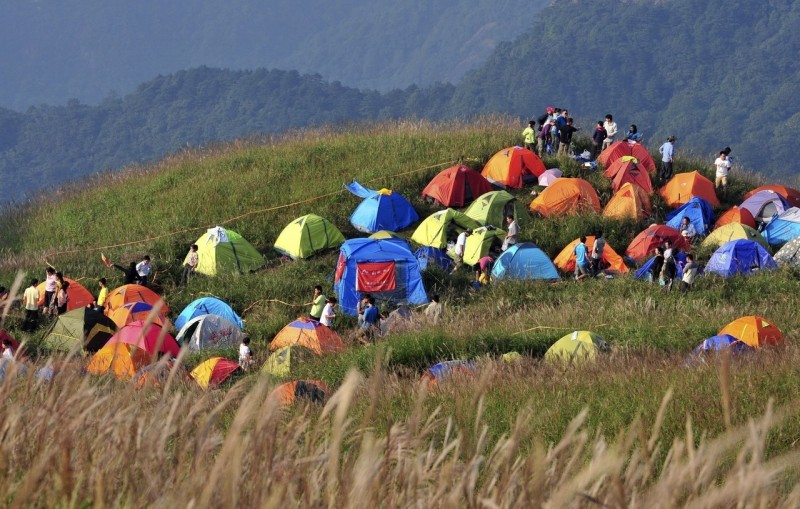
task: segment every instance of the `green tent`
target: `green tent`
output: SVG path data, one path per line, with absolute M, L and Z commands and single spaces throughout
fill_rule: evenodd
M 308 214 L 292 221 L 282 231 L 275 242 L 274 247 L 280 253 L 293 259 L 307 258 L 319 252 L 337 247 L 346 241 L 343 235 L 330 221 L 313 214 Z
M 96 352 L 106 344 L 116 331 L 116 324 L 101 311 L 86 307 L 81 307 L 58 316 L 56 320 L 44 338 L 44 345 L 51 350 L 65 351 L 79 350 L 83 348 L 90 352 Z
M 560 363 L 575 364 L 595 360 L 596 356 L 599 351 L 604 351 L 608 350 L 608 346 L 602 337 L 588 331 L 574 331 L 555 342 L 547 351 L 544 358 L 546 362 L 555 364 Z
M 463 261 L 465 264 L 472 265 L 476 264 L 483 257 L 489 254 L 491 247 L 495 244 L 500 247 L 507 232 L 501 229 L 486 227 L 482 227 L 474 230 L 472 234 L 467 238 L 464 252 Z
M 222 272 L 233 272 L 244 273 L 257 270 L 265 265 L 263 256 L 246 240 L 237 232 L 217 226 L 210 229 L 195 242 L 198 246 L 198 264 L 196 272 L 211 276 L 215 276 Z M 184 263 L 188 263 L 188 253 Z
M 504 228 L 506 225 L 505 216 L 509 214 L 513 215 L 518 225 L 522 225 L 531 219 L 527 209 L 514 196 L 507 192 L 502 191 L 493 191 L 483 194 L 470 205 L 464 212 L 466 215 L 484 226 L 492 225 L 499 228 Z
M 295 345 L 290 345 L 281 348 L 270 355 L 261 370 L 262 373 L 271 375 L 278 378 L 284 378 L 290 375 L 292 368 L 313 358 L 317 355 L 310 350 L 301 346 Z
M 412 235 L 411 240 L 421 245 L 435 247 L 443 250 L 447 245 L 448 235 L 451 230 L 458 232 L 468 229 L 476 229 L 480 227 L 480 224 L 468 216 L 451 208 L 448 208 L 430 215 L 422 222 Z

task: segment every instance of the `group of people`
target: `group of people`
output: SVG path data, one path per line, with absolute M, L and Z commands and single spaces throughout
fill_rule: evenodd
M 519 227 L 513 214 L 508 214 L 505 216 L 506 228 L 506 233 L 500 249 L 502 253 L 518 243 Z M 465 253 L 467 240 L 473 233 L 472 229 L 467 229 L 460 233 L 456 239 L 454 250 L 455 264 L 452 272 L 454 273 L 460 269 L 463 264 L 463 260 Z M 481 264 L 481 259 L 474 266 L 476 272 Z
M 679 259 L 679 250 L 673 246 L 668 239 L 663 246 L 656 247 L 654 251 L 655 256 L 652 264 L 650 270 L 649 278 L 651 282 L 658 282 L 663 286 L 666 293 L 670 292 L 678 274 L 678 268 L 682 268 L 682 276 L 680 282 L 680 288 L 682 292 L 686 292 L 692 288 L 700 267 L 692 253 L 687 253 L 684 260 Z
M 63 274 L 52 267 L 47 267 L 45 272 L 44 289 L 44 296 L 39 289 L 39 281 L 36 277 L 31 280 L 30 285 L 23 293 L 23 303 L 26 313 L 22 326 L 22 330 L 28 332 L 34 332 L 38 325 L 38 318 L 40 313 L 55 316 L 66 313 L 69 300 L 69 282 L 65 280 Z

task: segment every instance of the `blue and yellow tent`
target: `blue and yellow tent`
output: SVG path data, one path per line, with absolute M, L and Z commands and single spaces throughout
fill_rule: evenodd
M 374 233 L 381 230 L 398 231 L 407 227 L 419 220 L 419 216 L 410 203 L 401 195 L 388 189 L 373 190 L 366 188 L 356 181 L 351 182 L 353 183 L 343 186 L 352 193 L 364 199 L 355 210 L 350 218 L 350 222 L 357 230 L 367 233 Z

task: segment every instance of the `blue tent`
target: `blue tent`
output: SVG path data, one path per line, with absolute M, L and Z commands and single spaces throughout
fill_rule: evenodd
M 409 202 L 400 194 L 387 189 L 375 190 L 366 188 L 356 181 L 344 187 L 352 193 L 364 199 L 350 217 L 350 222 L 357 230 L 368 233 L 374 233 L 381 230 L 398 231 L 404 229 L 419 220 L 419 216 Z
M 368 293 L 378 300 L 399 304 L 419 305 L 427 303 L 428 299 L 423 283 L 417 259 L 404 242 L 397 239 L 379 239 L 358 238 L 347 240 L 341 247 L 334 279 L 334 286 L 341 309 L 347 314 L 356 316 L 356 307 L 362 293 Z
M 768 223 L 762 234 L 767 241 L 772 246 L 781 245 L 794 239 L 800 237 L 800 208 L 792 207 Z
M 244 329 L 244 322 L 227 303 L 215 297 L 205 297 L 196 300 L 187 305 L 174 322 L 176 329 L 180 330 L 190 320 L 198 316 L 208 314 L 220 316 L 239 327 L 240 329 Z
M 732 353 L 740 353 L 752 351 L 752 347 L 732 336 L 727 334 L 723 334 L 708 338 L 694 349 L 694 353 L 698 353 L 720 351 L 730 348 Z
M 436 266 L 445 271 L 449 271 L 453 269 L 454 263 L 453 259 L 447 255 L 445 251 L 441 249 L 429 246 L 422 246 L 414 252 L 414 254 L 418 261 L 420 270 L 423 271 L 430 266 Z
M 544 252 L 533 243 L 521 243 L 510 247 L 498 257 L 493 266 L 491 275 L 495 279 L 517 279 L 521 280 L 538 279 L 552 280 L 560 278 L 553 263 Z
M 724 277 L 728 277 L 740 274 L 749 274 L 763 270 L 777 270 L 777 264 L 768 252 L 756 241 L 740 239 L 728 242 L 714 252 L 706 267 L 706 271 Z
M 655 256 L 653 256 L 640 268 L 635 273 L 634 278 L 637 279 L 650 280 L 650 270 L 655 260 Z M 681 279 L 683 275 L 683 266 L 686 261 L 686 254 L 679 251 L 675 257 L 676 261 L 677 273 L 676 278 Z
M 699 235 L 706 235 L 714 225 L 714 214 L 711 205 L 703 199 L 698 197 L 694 197 L 677 209 L 668 214 L 666 224 L 671 227 L 679 230 L 683 217 L 688 217 Z

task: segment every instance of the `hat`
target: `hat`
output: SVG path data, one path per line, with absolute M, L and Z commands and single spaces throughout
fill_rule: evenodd
M 552 107 L 548 107 L 547 106 L 546 111 L 548 114 L 552 114 L 554 112 L 554 108 Z

